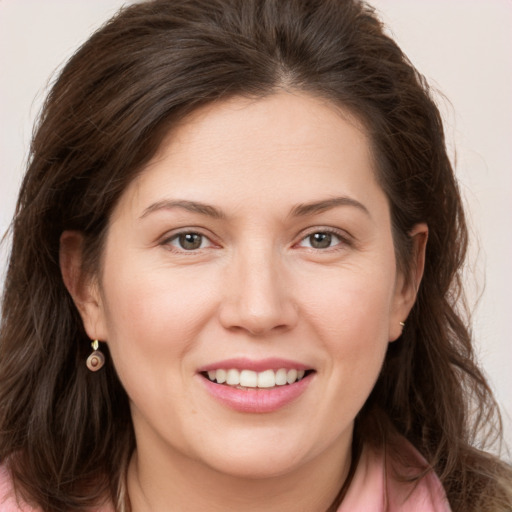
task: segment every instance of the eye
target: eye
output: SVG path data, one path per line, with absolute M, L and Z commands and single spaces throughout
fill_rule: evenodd
M 338 245 L 343 242 L 342 238 L 336 234 L 328 231 L 319 231 L 310 234 L 303 238 L 298 246 L 311 248 L 316 249 L 327 249 Z
M 165 244 L 177 249 L 185 251 L 193 251 L 205 248 L 211 245 L 210 240 L 205 236 L 199 233 L 193 232 L 183 232 L 175 235 L 165 241 Z

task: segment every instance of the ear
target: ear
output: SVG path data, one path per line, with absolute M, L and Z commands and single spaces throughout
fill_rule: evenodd
M 84 241 L 83 234 L 77 231 L 64 231 L 60 238 L 59 260 L 63 281 L 75 304 L 81 316 L 85 330 L 90 339 L 105 341 L 107 337 L 104 314 L 104 310 L 99 289 L 97 277 L 84 274 L 83 266 L 83 251 Z
M 404 276 L 403 272 L 399 272 L 396 280 L 392 311 L 390 316 L 389 335 L 389 341 L 394 341 L 402 334 L 403 327 L 399 322 L 405 322 L 414 304 L 423 274 L 424 270 L 426 246 L 428 237 L 428 226 L 424 223 L 416 224 L 409 234 L 412 245 L 411 259 L 408 274 Z

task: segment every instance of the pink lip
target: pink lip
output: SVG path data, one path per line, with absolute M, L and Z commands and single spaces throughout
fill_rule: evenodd
M 253 360 L 245 358 L 233 358 L 209 364 L 198 369 L 198 373 L 221 369 L 240 369 L 238 370 L 246 369 L 258 372 L 261 372 L 270 369 L 275 371 L 282 368 L 287 369 L 307 370 L 312 368 L 297 362 L 289 360 L 277 358 L 270 358 L 259 360 Z
M 253 388 L 255 389 L 241 389 L 222 384 L 218 384 L 201 375 L 198 375 L 206 389 L 208 393 L 222 404 L 238 412 L 258 414 L 275 412 L 299 398 L 306 390 L 313 378 L 314 373 L 306 375 L 303 379 L 295 383 L 276 387 L 269 389 Z

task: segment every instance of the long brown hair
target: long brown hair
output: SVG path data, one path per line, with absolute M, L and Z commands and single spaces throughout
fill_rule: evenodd
M 453 511 L 509 510 L 511 468 L 475 447 L 478 441 L 500 433 L 499 416 L 489 386 L 476 364 L 463 307 L 460 271 L 466 254 L 467 231 L 456 181 L 446 151 L 441 119 L 426 82 L 387 35 L 371 7 L 357 0 L 154 0 L 123 9 L 83 45 L 64 68 L 46 100 L 31 147 L 29 166 L 23 181 L 12 226 L 12 247 L 4 290 L 0 342 L 0 458 L 7 463 L 20 494 L 49 512 L 85 510 L 108 498 L 119 504 L 125 468 L 135 444 L 127 398 L 108 355 L 104 370 L 91 374 L 83 364 L 91 348 L 79 315 L 63 283 L 59 267 L 59 237 L 65 229 L 81 230 L 85 237 L 84 271 L 96 272 L 111 212 L 124 189 L 151 157 L 173 125 L 199 106 L 236 95 L 261 97 L 281 88 L 301 90 L 330 100 L 357 115 L 370 135 L 380 183 L 389 198 L 398 265 L 406 272 L 410 258 L 409 232 L 416 223 L 426 222 L 429 227 L 425 272 L 415 305 L 399 342 L 390 345 L 378 382 L 356 422 L 362 442 L 383 442 L 394 430 L 408 439 L 422 454 L 441 478 Z M 379 418 L 378 440 L 369 425 Z

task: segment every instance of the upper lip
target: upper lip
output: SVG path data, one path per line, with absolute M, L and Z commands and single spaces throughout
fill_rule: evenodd
M 286 369 L 311 370 L 311 367 L 296 361 L 278 358 L 269 358 L 256 360 L 247 358 L 233 358 L 216 362 L 203 366 L 198 369 L 198 373 L 211 371 L 219 369 L 236 369 L 243 370 L 245 369 L 260 372 L 271 369 L 276 370 L 283 368 Z

